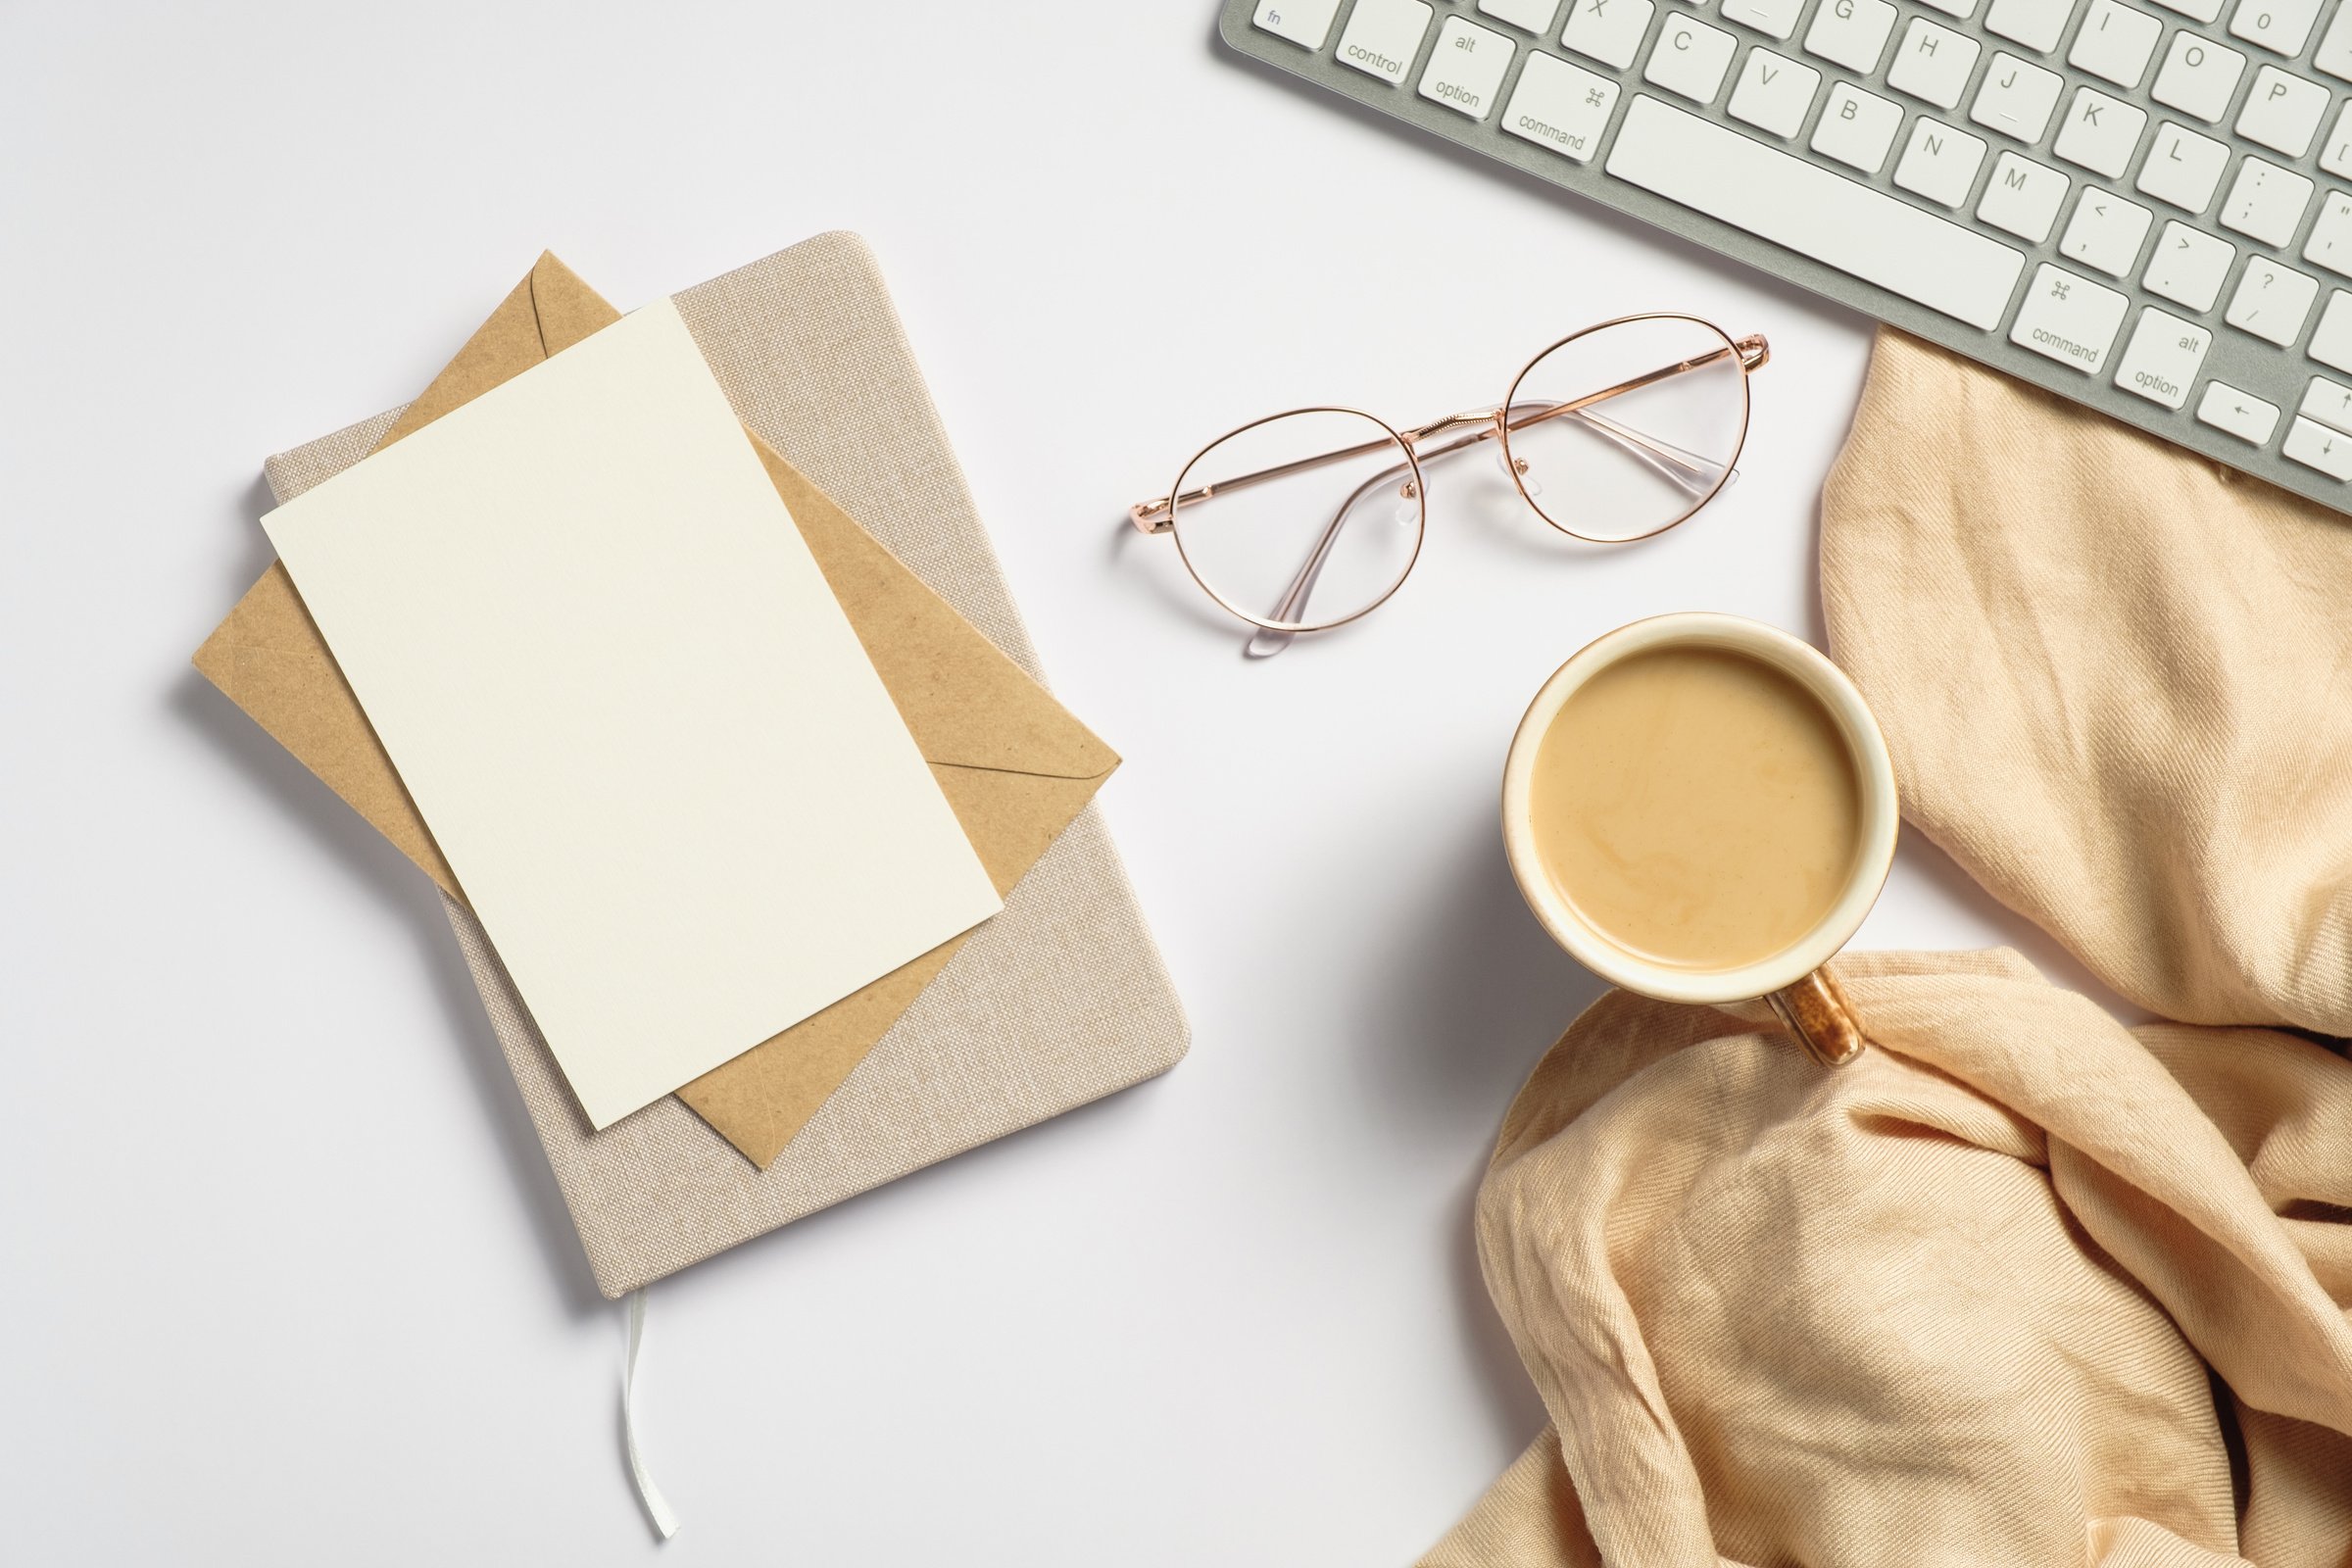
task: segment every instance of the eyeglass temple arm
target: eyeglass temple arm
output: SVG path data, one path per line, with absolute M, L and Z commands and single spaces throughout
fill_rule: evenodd
M 1410 465 L 1396 464 L 1371 476 L 1358 485 L 1336 511 L 1268 618 L 1278 620 L 1294 620 L 1302 610 L 1341 532 L 1358 502 L 1373 490 L 1411 472 Z M 1423 463 L 1468 446 L 1493 433 L 1491 426 L 1447 447 L 1418 455 Z M 1287 642 L 1290 633 L 1278 633 Z M 1261 632 L 1273 632 L 1274 628 L 1261 628 Z
M 1517 430 L 1555 418 L 1579 414 L 1601 402 L 1648 387 L 1681 374 L 1690 373 L 1721 361 L 1727 353 L 1737 354 L 1745 372 L 1759 368 L 1769 361 L 1769 350 L 1762 336 L 1752 336 L 1726 350 L 1719 350 L 1671 366 L 1647 372 L 1589 396 L 1550 406 L 1527 417 L 1509 419 L 1509 429 Z M 1588 416 L 1588 421 L 1613 434 L 1626 430 L 1624 426 Z M 1660 451 L 1678 451 L 1660 445 Z
M 1726 478 L 1726 466 L 1668 443 L 1588 410 L 1578 410 L 1576 418 L 1625 449 L 1629 455 L 1694 497 L 1702 497 Z
M 1370 492 L 1411 472 L 1407 464 L 1395 464 L 1367 478 L 1338 508 L 1267 618 L 1290 622 L 1300 618 L 1341 533 L 1358 503 Z M 1699 492 L 1712 487 L 1716 480 L 1706 474 L 1710 467 L 1720 474 L 1720 466 L 1706 465 L 1702 459 L 1587 411 L 1575 411 L 1581 419 L 1623 444 L 1631 453 L 1672 480 Z M 1428 434 L 1457 422 L 1480 421 L 1478 428 L 1449 444 L 1415 454 L 1422 465 L 1452 455 L 1496 435 L 1498 427 L 1494 415 L 1452 416 L 1415 433 Z M 1259 627 L 1248 647 L 1253 657 L 1267 657 L 1285 647 L 1297 633 L 1277 627 Z M 1532 423 L 1556 412 L 1544 404 L 1513 405 L 1544 411 L 1522 423 Z
M 1370 491 L 1411 473 L 1410 464 L 1395 464 L 1367 478 L 1338 508 L 1268 618 L 1294 621 L 1303 612 L 1338 538 L 1356 506 Z M 1479 428 L 1449 444 L 1415 454 L 1422 465 L 1457 453 L 1496 434 L 1492 415 L 1450 416 L 1415 433 L 1423 436 L 1455 423 L 1479 419 Z M 1253 657 L 1269 657 L 1289 644 L 1296 632 L 1262 625 L 1255 632 L 1246 650 Z
M 1376 440 L 1220 480 L 1183 493 L 1137 504 L 1130 509 L 1131 521 L 1138 530 L 1151 535 L 1172 529 L 1175 507 L 1199 503 L 1213 496 L 1378 452 L 1391 443 Z M 1755 334 L 1725 350 L 1718 350 L 1643 374 L 1571 402 L 1556 405 L 1527 418 L 1509 421 L 1514 430 L 1550 418 L 1577 414 L 1592 406 L 1719 362 L 1729 353 L 1737 356 L 1744 372 L 1761 368 L 1770 359 L 1765 338 Z M 1425 437 L 1462 419 L 1462 416 L 1453 416 L 1407 433 L 1408 438 Z M 1595 418 L 1587 421 L 1621 440 L 1633 434 L 1625 426 Z
M 1693 495 L 1704 495 L 1724 480 L 1725 466 L 1592 412 L 1589 401 L 1577 408 L 1537 403 L 1515 406 L 1487 415 L 1456 415 L 1415 432 L 1423 437 L 1456 423 L 1479 421 L 1479 428 L 1447 445 L 1416 454 L 1423 465 L 1459 452 L 1495 435 L 1505 419 L 1516 429 L 1566 414 L 1619 444 L 1628 454 Z M 1337 539 L 1355 507 L 1368 492 L 1408 472 L 1408 466 L 1397 463 L 1367 479 L 1340 506 L 1268 618 L 1280 621 L 1299 621 Z M 1251 637 L 1247 652 L 1262 659 L 1279 652 L 1298 634 L 1290 629 L 1260 626 Z M 1539 411 L 1522 419 L 1510 418 L 1522 406 Z
M 1571 416 L 1694 496 L 1711 491 L 1725 477 L 1725 466 L 1592 411 L 1590 399 L 1573 408 L 1539 400 L 1510 405 L 1507 409 L 1455 415 L 1412 432 L 1417 441 L 1454 425 L 1475 423 L 1480 427 L 1472 434 L 1446 447 L 1415 451 L 1421 461 L 1446 456 L 1496 435 L 1503 419 L 1515 430 L 1554 417 Z M 1524 417 L 1516 417 L 1522 410 L 1533 411 Z M 1388 472 L 1400 473 L 1405 470 L 1397 466 Z M 1517 471 L 1527 471 L 1523 461 Z

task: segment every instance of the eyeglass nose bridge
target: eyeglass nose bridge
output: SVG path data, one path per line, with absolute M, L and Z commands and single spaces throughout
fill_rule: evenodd
M 1499 436 L 1503 430 L 1505 408 L 1501 404 L 1489 407 L 1459 412 L 1423 425 L 1398 432 L 1399 438 L 1414 456 L 1421 457 L 1420 443 L 1463 427 L 1490 423 L 1494 428 L 1472 439 L 1483 439 L 1488 432 Z

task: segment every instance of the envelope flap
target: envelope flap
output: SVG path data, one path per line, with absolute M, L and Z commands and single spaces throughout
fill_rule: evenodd
M 451 895 L 464 895 L 281 564 L 273 563 L 195 653 L 195 666 Z M 619 318 L 617 313 L 552 254 L 545 254 L 378 444 L 388 445 Z
M 332 660 L 283 565 L 274 562 L 193 656 L 197 669 L 452 896 L 461 896 L 457 880 L 432 839 L 338 666 Z
M 378 446 L 388 446 L 618 318 L 620 315 L 550 253 L 543 253 L 532 269 L 416 401 L 405 410 Z
M 986 768 L 1070 778 L 1096 778 L 1115 768 L 1120 759 L 1108 747 L 766 443 L 754 436 L 755 446 L 926 759 L 935 765 Z

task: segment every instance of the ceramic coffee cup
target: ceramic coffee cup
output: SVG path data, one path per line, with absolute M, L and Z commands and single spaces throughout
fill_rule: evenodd
M 1581 963 L 1618 987 L 1660 1000 L 1708 1005 L 1763 998 L 1821 1062 L 1838 1066 L 1860 1054 L 1865 1037 L 1839 988 L 1824 967 L 1853 935 L 1873 906 L 1890 867 L 1898 827 L 1896 793 L 1888 751 L 1876 720 L 1853 684 L 1825 657 L 1805 642 L 1759 622 L 1720 613 L 1689 612 L 1644 619 L 1606 633 L 1576 654 L 1545 682 L 1527 710 L 1512 743 L 1504 772 L 1501 818 L 1507 857 L 1522 894 L 1548 933 Z M 1538 751 L 1564 704 L 1599 672 L 1633 656 L 1671 647 L 1686 647 L 1743 655 L 1777 669 L 1821 705 L 1848 751 L 1856 782 L 1856 850 L 1845 885 L 1810 930 L 1765 958 L 1721 968 L 1664 964 L 1630 951 L 1590 922 L 1556 885 L 1539 848 L 1531 801 Z

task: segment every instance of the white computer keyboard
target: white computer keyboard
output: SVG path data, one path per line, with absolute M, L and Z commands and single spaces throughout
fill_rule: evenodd
M 2352 506 L 2352 0 L 1226 0 L 1222 34 L 1237 48 L 2330 506 Z

